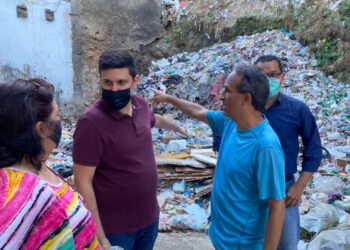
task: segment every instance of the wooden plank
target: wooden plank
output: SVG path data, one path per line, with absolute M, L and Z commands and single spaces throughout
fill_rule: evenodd
M 217 162 L 217 159 L 204 155 L 200 154 L 191 153 L 191 156 L 195 159 L 202 162 L 206 163 L 212 166 L 216 166 Z
M 203 180 L 208 179 L 213 177 L 213 175 L 207 175 L 203 176 L 159 176 L 159 179 L 164 180 L 184 180 L 188 181 Z
M 212 185 L 211 184 L 209 185 L 196 188 L 195 188 L 194 192 L 195 190 L 195 198 L 199 198 L 211 192 L 212 188 Z
M 174 154 L 166 153 L 157 155 L 156 158 L 157 159 L 184 159 L 191 158 L 191 155 L 187 153 L 183 152 L 184 153 Z
M 202 169 L 206 168 L 206 165 L 201 162 L 194 159 L 162 159 L 156 158 L 156 162 L 157 166 L 168 165 L 169 165 L 188 166 L 196 168 L 200 168 Z
M 191 149 L 191 154 L 200 154 L 208 156 L 215 158 L 215 152 L 211 149 L 213 148 L 209 148 L 207 149 Z
M 203 169 L 194 168 L 190 167 L 185 167 L 179 166 L 181 167 L 176 166 L 178 167 L 175 167 L 175 171 L 178 172 L 187 172 L 185 173 L 194 172 L 198 172 L 196 173 L 200 172 L 199 173 L 203 171 Z

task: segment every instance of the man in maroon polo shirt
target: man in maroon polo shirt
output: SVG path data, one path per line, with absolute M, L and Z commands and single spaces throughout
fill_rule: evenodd
M 78 121 L 74 135 L 73 153 L 75 184 L 76 188 L 82 195 L 96 222 L 98 231 L 98 237 L 103 249 L 108 249 L 112 246 L 120 246 L 126 250 L 133 249 L 152 250 L 158 233 L 159 209 L 157 201 L 157 173 L 153 149 L 151 130 L 153 126 L 160 128 L 170 129 L 185 134 L 185 131 L 174 123 L 152 112 L 144 99 L 131 93 L 136 87 L 140 78 L 137 74 L 133 58 L 130 54 L 123 50 L 107 50 L 101 56 L 99 62 L 99 70 L 101 79 L 102 97 L 84 112 Z

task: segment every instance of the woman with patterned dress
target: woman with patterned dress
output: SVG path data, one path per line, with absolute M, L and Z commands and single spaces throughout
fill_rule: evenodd
M 96 234 L 96 226 L 91 214 L 86 208 L 80 195 L 71 188 L 67 183 L 48 167 L 45 163 L 53 149 L 58 145 L 61 135 L 61 125 L 58 113 L 58 108 L 54 96 L 54 89 L 53 85 L 41 79 L 33 79 L 29 80 L 21 80 L 0 84 L 0 249 L 100 249 Z

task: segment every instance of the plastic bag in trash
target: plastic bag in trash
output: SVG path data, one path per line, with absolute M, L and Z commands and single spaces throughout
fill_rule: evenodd
M 338 177 L 334 176 L 315 176 L 313 180 L 314 190 L 317 192 L 322 192 L 328 194 L 332 192 L 342 193 L 343 190 L 346 185 L 342 179 Z
M 176 182 L 173 184 L 173 190 L 174 192 L 178 192 L 182 193 L 185 192 L 186 188 L 186 181 L 184 180 L 180 180 L 182 181 Z
M 324 230 L 331 229 L 329 228 L 335 227 L 338 225 L 343 211 L 340 210 L 340 209 L 330 205 L 324 203 L 320 203 L 309 211 L 310 212 L 305 215 L 301 215 L 300 218 L 300 226 L 310 232 L 313 232 L 318 233 Z
M 343 230 L 331 229 L 333 230 L 329 230 L 321 232 L 315 239 L 310 242 L 307 249 L 310 250 L 349 250 L 350 248 L 350 230 Z
M 190 229 L 196 231 L 202 231 L 206 229 L 208 224 L 208 219 L 205 210 L 198 205 L 194 203 L 193 204 L 187 205 L 185 206 L 184 211 L 188 214 L 176 215 L 170 218 L 169 223 L 173 228 L 184 230 L 185 229 Z
M 298 243 L 297 250 L 309 250 L 307 248 L 308 244 L 309 243 L 307 243 L 302 240 L 301 239 Z

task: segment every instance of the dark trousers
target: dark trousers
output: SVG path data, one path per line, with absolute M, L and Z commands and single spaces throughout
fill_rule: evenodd
M 123 234 L 108 234 L 106 235 L 109 241 L 112 246 L 118 246 L 124 248 L 124 250 L 152 250 L 154 246 L 156 239 L 158 235 L 159 220 L 156 221 L 156 222 L 136 232 L 129 233 Z

